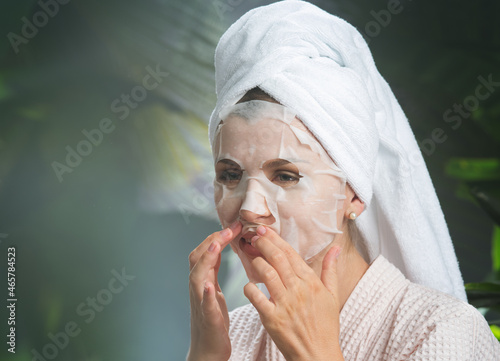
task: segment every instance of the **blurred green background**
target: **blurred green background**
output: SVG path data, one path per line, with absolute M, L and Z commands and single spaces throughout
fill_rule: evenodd
M 7 248 L 16 246 L 16 354 L 8 353 L 4 342 L 0 354 L 2 360 L 32 360 L 37 351 L 47 360 L 183 360 L 189 344 L 189 303 L 187 291 L 188 253 L 209 234 L 219 229 L 211 197 L 211 159 L 207 137 L 207 121 L 215 101 L 213 55 L 217 41 L 228 26 L 249 9 L 274 1 L 210 0 L 132 1 L 130 0 L 10 1 L 0 4 L 0 119 L 0 295 L 7 300 Z M 480 100 L 475 92 L 482 79 L 500 82 L 500 3 L 492 0 L 464 1 L 322 1 L 312 2 L 354 24 L 366 37 L 379 69 L 396 93 L 419 141 L 442 204 L 466 282 L 494 281 L 500 268 L 500 239 L 492 246 L 493 229 L 498 211 L 500 136 L 500 86 L 495 86 Z M 237 280 L 232 279 L 226 288 L 231 306 L 242 303 L 242 297 Z M 0 312 L 0 330 L 6 336 L 8 314 L 4 306 Z M 75 337 L 61 336 L 68 324 L 77 325 L 79 332 Z M 129 278 L 110 285 L 117 272 Z

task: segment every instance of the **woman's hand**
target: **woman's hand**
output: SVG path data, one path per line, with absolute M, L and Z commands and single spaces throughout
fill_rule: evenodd
M 252 261 L 252 265 L 265 284 L 271 296 L 270 300 L 252 283 L 248 283 L 244 289 L 245 295 L 259 312 L 262 323 L 281 352 L 288 361 L 296 361 L 343 360 L 339 342 L 339 319 L 340 307 L 337 295 L 337 284 L 336 261 L 341 249 L 337 247 L 332 247 L 325 256 L 323 261 L 321 278 L 307 265 L 292 247 L 270 228 L 259 226 L 257 231 L 260 237 L 251 241 L 264 257 L 257 257 Z
M 231 347 L 228 334 L 229 324 L 229 317 L 227 307 L 217 279 L 221 258 L 221 252 L 241 231 L 241 222 L 235 222 L 231 227 L 212 234 L 201 243 L 189 256 L 190 271 L 189 282 L 189 287 L 191 310 L 191 343 L 187 361 L 205 360 L 210 361 L 217 361 L 228 360 L 231 354 Z

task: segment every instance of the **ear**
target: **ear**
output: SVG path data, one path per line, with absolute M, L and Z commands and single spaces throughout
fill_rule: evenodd
M 346 184 L 346 201 L 345 199 L 346 204 L 344 208 L 345 212 L 344 216 L 348 219 L 353 219 L 349 216 L 353 213 L 358 217 L 364 211 L 365 205 L 363 201 L 356 195 L 349 184 Z

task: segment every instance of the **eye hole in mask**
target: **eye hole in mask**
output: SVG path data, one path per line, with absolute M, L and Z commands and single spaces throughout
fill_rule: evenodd
M 228 187 L 234 187 L 238 184 L 241 179 L 244 170 L 242 170 L 240 166 L 235 162 L 229 159 L 223 159 L 217 162 L 215 169 L 216 173 L 216 181 Z
M 297 166 L 287 160 L 281 159 L 276 159 L 267 161 L 263 164 L 262 168 L 267 178 L 272 182 L 284 188 L 295 186 L 300 180 L 303 176 L 299 174 L 299 170 Z

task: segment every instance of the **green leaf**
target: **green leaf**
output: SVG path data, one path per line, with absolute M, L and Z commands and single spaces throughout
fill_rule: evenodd
M 494 226 L 493 232 L 492 243 L 492 250 L 491 252 L 492 256 L 492 260 L 493 270 L 497 273 L 497 275 L 500 270 L 500 227 L 498 226 Z
M 481 159 L 471 158 L 453 158 L 448 161 L 445 169 L 448 175 L 457 179 L 468 181 L 489 180 L 500 180 L 500 159 L 494 158 L 485 158 Z
M 471 291 L 477 291 L 486 292 L 490 293 L 490 292 L 494 293 L 496 292 L 500 297 L 500 283 L 494 282 L 482 282 L 480 283 L 469 283 L 465 284 L 465 287 L 468 292 Z
M 492 282 L 484 282 L 480 283 L 470 283 L 465 285 L 466 290 L 469 303 L 477 308 L 482 307 L 488 307 L 495 310 L 500 310 L 500 283 Z
M 494 336 L 500 341 L 500 327 L 496 325 L 490 325 L 490 328 Z

